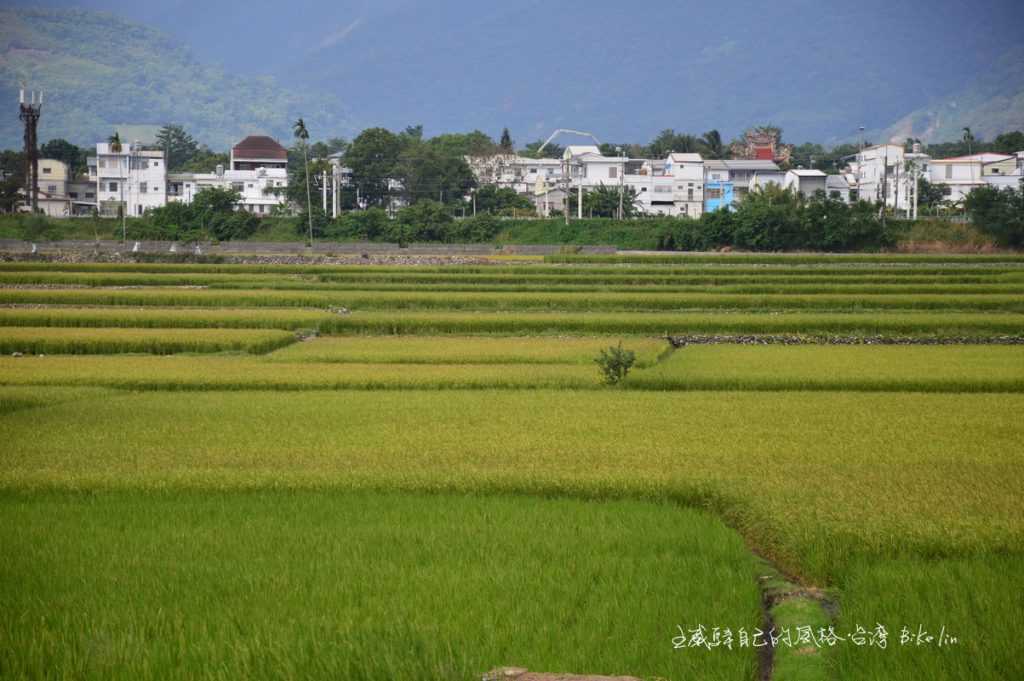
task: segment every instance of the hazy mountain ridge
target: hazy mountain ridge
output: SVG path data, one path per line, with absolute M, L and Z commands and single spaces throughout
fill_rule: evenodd
M 318 97 L 316 107 L 287 91 L 268 76 L 239 77 L 196 60 L 192 52 L 161 32 L 102 12 L 71 10 L 0 9 L 0 98 L 14 113 L 19 81 L 45 92 L 45 104 L 39 132 L 40 140 L 62 137 L 83 145 L 104 139 L 118 126 L 142 131 L 171 122 L 183 124 L 199 141 L 222 149 L 246 134 L 261 133 L 283 138 L 291 135 L 290 125 L 296 116 L 305 115 L 310 127 L 348 133 L 352 129 L 344 110 L 333 96 Z M 23 130 L 15 114 L 0 118 L 0 142 L 6 147 L 19 147 Z
M 1001 133 L 1016 130 L 1024 130 L 1024 45 L 1016 45 L 1007 50 L 1005 54 L 993 63 L 990 71 L 967 86 L 905 116 L 885 131 L 879 138 L 908 137 L 919 138 L 926 142 L 955 140 L 962 135 L 964 127 L 969 127 L 978 139 L 991 140 Z
M 589 130 L 608 142 L 647 142 L 662 128 L 698 133 L 717 127 L 727 140 L 751 125 L 772 123 L 783 127 L 787 141 L 833 143 L 855 139 L 859 125 L 867 126 L 869 140 L 900 134 L 935 140 L 956 138 L 965 124 L 984 138 L 1024 125 L 1024 48 L 1013 32 L 1024 20 L 1024 3 L 971 8 L 953 0 L 933 0 L 925 13 L 917 5 L 875 0 L 829 7 L 811 0 L 791 0 L 771 8 L 773 25 L 790 27 L 767 33 L 756 0 L 740 0 L 709 10 L 654 0 L 646 15 L 620 3 L 574 0 L 552 5 L 533 0 L 507 5 L 480 5 L 472 0 L 359 2 L 345 0 L 322 6 L 311 0 L 296 0 L 294 11 L 275 15 L 257 2 L 252 7 L 179 0 L 171 13 L 121 0 L 77 0 L 155 23 L 158 30 L 96 11 L 0 9 L 0 101 L 14 102 L 19 79 L 48 93 L 39 136 L 91 143 L 110 134 L 114 126 L 143 131 L 170 122 L 180 123 L 209 146 L 223 148 L 243 135 L 260 132 L 287 139 L 293 119 L 304 116 L 315 139 L 352 135 L 358 128 L 379 125 L 395 129 L 422 123 L 428 134 L 481 129 L 496 137 L 506 125 L 519 145 L 548 135 L 556 126 Z M 0 118 L 0 143 L 19 147 L 22 130 L 15 114 Z M 230 70 L 208 64 L 222 55 Z M 939 48 L 955 43 L 956 59 Z M 885 22 L 865 23 L 878 14 Z

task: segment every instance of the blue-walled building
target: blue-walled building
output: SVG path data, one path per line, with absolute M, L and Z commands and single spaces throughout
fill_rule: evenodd
M 732 181 L 717 180 L 715 181 L 705 181 L 704 192 L 705 201 L 704 212 L 712 212 L 723 208 L 727 208 L 732 205 L 734 198 L 734 190 Z
M 728 160 L 705 160 L 705 176 L 704 211 L 709 212 L 733 206 L 735 202 L 740 201 L 750 190 L 770 184 L 783 185 L 784 172 L 771 160 L 730 159 Z

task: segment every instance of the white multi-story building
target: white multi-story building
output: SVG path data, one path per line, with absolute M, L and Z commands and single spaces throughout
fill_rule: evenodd
M 823 171 L 816 169 L 809 169 L 800 168 L 786 171 L 783 186 L 786 189 L 798 193 L 806 198 L 811 198 L 819 191 L 825 194 L 827 187 L 827 175 Z
M 915 145 L 914 152 L 907 152 L 902 144 L 882 144 L 864 148 L 847 167 L 845 174 L 860 200 L 885 204 L 889 208 L 899 211 L 905 211 L 908 216 L 913 215 L 915 207 L 918 179 L 928 176 L 930 156 L 921 152 L 919 145 Z
M 122 208 L 128 216 L 140 216 L 148 209 L 166 205 L 166 170 L 163 151 L 144 150 L 139 143 L 124 143 L 119 146 L 99 142 L 96 146 L 96 157 L 88 159 L 89 178 L 96 183 L 96 196 L 100 214 L 115 217 Z
M 673 201 L 675 205 L 676 215 L 688 216 L 692 218 L 699 218 L 704 210 L 704 161 L 699 153 L 670 153 L 665 162 L 665 175 L 673 178 Z
M 284 189 L 287 185 L 287 150 L 273 139 L 265 136 L 249 136 L 231 149 L 229 169 L 219 165 L 212 173 L 171 173 L 167 179 L 167 200 L 190 203 L 203 188 L 214 187 L 236 190 L 241 196 L 236 207 L 258 215 L 269 215 L 276 207 L 285 205 Z
M 928 176 L 931 183 L 941 186 L 947 200 L 955 204 L 960 204 L 973 189 L 988 185 L 1001 188 L 1008 187 L 1019 187 L 1024 175 L 1024 151 L 1013 155 L 990 153 L 983 153 L 945 159 L 933 159 L 930 163 Z

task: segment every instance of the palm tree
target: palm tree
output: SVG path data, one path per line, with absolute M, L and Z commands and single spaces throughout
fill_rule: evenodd
M 115 131 L 115 133 L 108 138 L 108 142 L 112 153 L 120 153 L 122 149 L 122 145 L 119 133 Z
M 309 178 L 308 151 L 308 147 L 307 142 L 309 138 L 309 134 L 303 119 L 299 118 L 293 125 L 293 132 L 296 139 L 300 140 L 303 149 L 304 157 L 305 179 L 307 199 L 308 237 L 311 246 L 313 242 L 313 237 L 311 207 L 311 200 Z
M 713 129 L 703 134 L 700 143 L 706 156 L 712 159 L 722 159 L 725 154 L 725 149 L 719 130 Z
M 962 140 L 967 144 L 968 148 L 968 155 L 972 155 L 972 144 L 975 139 L 971 131 L 970 127 L 964 127 L 963 130 L 964 132 Z

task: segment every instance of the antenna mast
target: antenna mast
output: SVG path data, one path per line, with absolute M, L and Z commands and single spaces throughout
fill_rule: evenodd
M 20 111 L 19 118 L 24 124 L 24 138 L 26 162 L 26 190 L 29 197 L 29 204 L 32 213 L 36 213 L 38 209 L 38 161 L 37 128 L 43 100 L 43 93 L 32 91 L 28 92 L 28 101 L 26 101 L 26 93 L 24 87 L 21 87 L 19 96 Z

